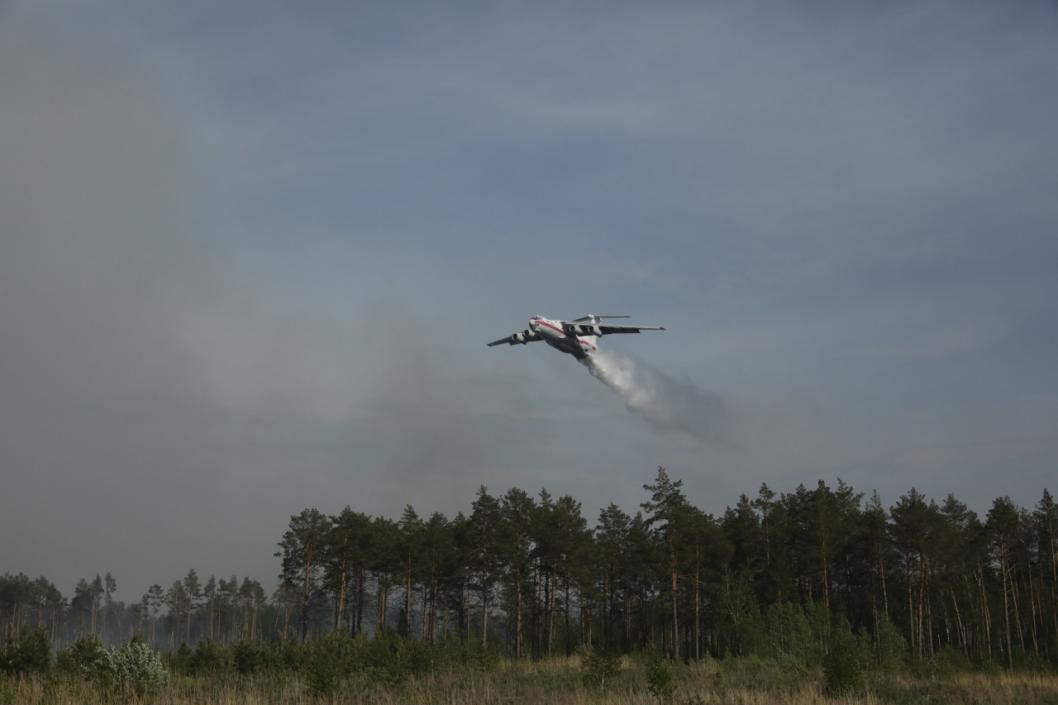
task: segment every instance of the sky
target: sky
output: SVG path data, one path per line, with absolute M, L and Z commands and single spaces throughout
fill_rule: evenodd
M 715 514 L 765 483 L 778 492 L 840 479 L 890 505 L 912 486 L 939 500 L 951 492 L 982 514 L 1000 494 L 1030 508 L 1058 476 L 1058 11 L 1052 3 L 582 3 L 188 2 L 0 0 L 0 570 L 49 576 L 68 595 L 79 577 L 111 571 L 125 600 L 186 573 L 251 575 L 270 585 L 279 569 L 273 554 L 290 516 L 308 506 L 396 517 L 409 502 L 421 513 L 467 511 L 478 487 L 572 494 L 591 521 L 609 501 L 633 512 L 662 464 L 698 506 Z M 522 329 L 531 314 L 569 318 L 611 312 L 667 326 L 665 333 L 602 339 L 695 417 L 695 400 L 710 400 L 709 433 L 654 423 L 569 358 L 541 345 L 487 348 L 484 343 Z

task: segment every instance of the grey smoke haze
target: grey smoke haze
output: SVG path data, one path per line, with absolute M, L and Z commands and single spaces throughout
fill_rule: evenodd
M 680 432 L 701 440 L 721 443 L 726 442 L 726 427 L 730 420 L 729 404 L 719 395 L 702 390 L 691 380 L 678 381 L 641 361 L 626 355 L 600 350 L 593 357 L 582 360 L 591 374 L 622 396 L 629 410 L 642 416 L 653 428 L 663 433 Z
M 574 494 L 590 516 L 611 500 L 633 510 L 658 463 L 683 480 L 692 500 L 713 513 L 765 481 L 778 490 L 837 476 L 890 502 L 913 485 L 935 497 L 952 491 L 979 510 L 1000 493 L 1030 505 L 1053 479 L 1058 448 L 1058 282 L 1058 141 L 1058 14 L 1050 4 L 934 3 L 852 10 L 774 11 L 751 5 L 578 8 L 504 4 L 487 9 L 360 4 L 56 2 L 0 3 L 0 569 L 49 575 L 68 593 L 78 577 L 111 570 L 125 600 L 187 572 L 274 576 L 273 548 L 291 514 L 306 506 L 396 515 L 409 502 L 421 512 L 465 510 L 479 484 Z M 531 313 L 573 318 L 595 309 L 665 322 L 666 333 L 605 342 L 617 361 L 635 355 L 631 378 L 650 395 L 620 398 L 543 345 L 489 350 L 484 343 L 518 328 Z

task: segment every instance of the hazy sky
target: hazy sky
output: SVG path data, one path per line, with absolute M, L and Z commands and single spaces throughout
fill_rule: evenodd
M 290 516 L 306 506 L 396 515 L 410 502 L 421 512 L 466 510 L 478 485 L 575 495 L 591 519 L 610 500 L 634 511 L 659 463 L 683 480 L 690 499 L 713 513 L 766 482 L 779 492 L 839 477 L 890 504 L 913 485 L 938 499 L 951 491 L 980 511 L 1002 493 L 1028 506 L 1058 479 L 1058 13 L 1053 3 L 526 3 L 34 2 L 0 2 L 0 570 L 48 575 L 68 594 L 77 578 L 111 570 L 125 600 L 187 572 L 250 575 L 270 583 L 279 566 L 272 554 Z M 602 342 L 728 410 L 722 437 L 662 432 L 571 360 L 541 345 L 487 349 L 483 343 L 521 329 L 530 313 L 572 318 L 587 313 L 629 313 L 668 332 Z

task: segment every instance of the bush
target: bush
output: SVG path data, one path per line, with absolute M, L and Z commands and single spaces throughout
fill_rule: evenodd
M 73 675 L 104 688 L 109 688 L 115 680 L 115 676 L 110 655 L 103 647 L 99 639 L 93 636 L 86 636 L 78 639 L 72 644 L 57 655 L 57 666 L 60 671 Z
M 141 641 L 135 640 L 110 653 L 110 658 L 114 675 L 118 684 L 131 690 L 141 697 L 147 694 L 159 691 L 167 682 L 168 674 L 158 653 Z
M 240 641 L 231 648 L 232 664 L 237 672 L 245 675 L 267 670 L 273 667 L 277 659 L 273 658 L 273 651 L 259 644 L 249 641 Z
M 314 643 L 309 650 L 305 663 L 306 684 L 310 694 L 318 698 L 328 696 L 336 691 L 343 675 L 343 650 L 337 639 L 325 639 Z
M 900 671 L 904 666 L 907 653 L 906 642 L 898 629 L 888 617 L 883 617 L 879 622 L 877 627 L 874 647 L 875 651 L 875 660 L 880 670 L 889 673 Z
M 779 604 L 774 604 L 769 607 L 767 614 L 767 653 L 779 659 L 794 659 L 806 665 L 819 663 L 819 643 L 813 634 L 813 628 L 801 605 L 789 602 Z
M 868 646 L 863 639 L 852 633 L 847 624 L 835 626 L 832 636 L 830 650 L 823 662 L 825 690 L 831 694 L 846 694 L 863 686 L 869 658 Z
M 201 641 L 197 645 L 187 662 L 187 672 L 191 674 L 219 673 L 230 672 L 233 667 L 231 650 L 208 641 Z
M 5 647 L 0 653 L 0 671 L 12 675 L 31 673 L 43 673 L 49 669 L 51 660 L 50 645 L 42 631 L 26 632 L 16 639 L 8 642 Z
M 488 672 L 496 669 L 502 660 L 498 651 L 493 647 L 489 647 L 477 641 L 470 641 L 459 647 L 460 661 L 463 665 L 477 671 Z
M 791 656 L 780 658 L 762 658 L 752 655 L 745 657 L 728 657 L 719 662 L 719 669 L 717 683 L 725 687 L 776 692 L 794 692 L 801 688 L 811 677 L 809 670 L 801 659 Z
M 620 673 L 621 665 L 620 655 L 601 649 L 592 649 L 582 658 L 583 678 L 586 684 L 592 687 L 605 688 L 607 682 L 612 680 Z
M 655 697 L 663 701 L 668 701 L 673 698 L 675 691 L 674 677 L 670 665 L 660 653 L 654 652 L 646 659 L 645 668 L 648 691 Z
M 168 659 L 171 670 L 176 673 L 187 673 L 190 667 L 190 663 L 193 652 L 184 641 L 181 643 L 176 652 L 169 655 Z
M 950 676 L 963 672 L 967 672 L 972 670 L 972 664 L 969 658 L 959 650 L 952 647 L 946 647 L 939 650 L 932 659 L 932 675 L 945 677 Z

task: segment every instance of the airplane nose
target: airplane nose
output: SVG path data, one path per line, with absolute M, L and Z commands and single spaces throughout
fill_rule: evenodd
M 537 319 L 532 317 L 528 319 L 528 326 L 530 330 L 534 330 L 535 331 Z

